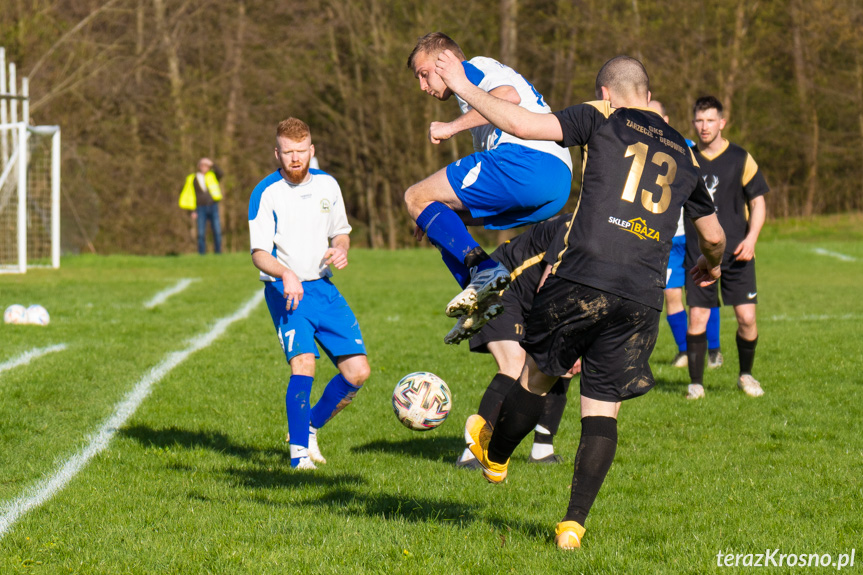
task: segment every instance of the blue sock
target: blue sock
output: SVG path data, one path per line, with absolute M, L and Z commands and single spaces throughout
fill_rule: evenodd
M 300 446 L 308 449 L 308 441 L 310 418 L 310 393 L 312 388 L 313 378 L 309 376 L 297 375 L 291 375 L 285 399 L 291 446 Z M 296 466 L 299 462 L 299 458 L 294 456 L 292 447 L 291 465 Z
M 466 287 L 470 280 L 470 272 L 466 265 L 462 262 L 456 261 L 449 253 L 441 251 L 441 254 L 443 261 L 462 289 Z
M 327 385 L 321 397 L 311 410 L 311 424 L 314 428 L 319 429 L 349 404 L 356 395 L 360 388 L 349 383 L 341 374 L 337 374 Z
M 667 315 L 667 320 L 680 353 L 685 353 L 687 350 L 686 338 L 687 330 L 687 315 L 685 309 L 674 314 Z
M 720 348 L 720 318 L 719 307 L 711 308 L 710 314 L 706 329 L 706 333 L 708 342 L 708 350 L 715 350 Z
M 441 202 L 433 202 L 423 210 L 415 221 L 424 231 L 432 244 L 445 254 L 444 261 L 456 279 L 469 275 L 469 271 L 464 261 L 467 254 L 480 246 L 470 234 L 458 214 Z M 453 266 L 459 269 L 453 271 Z

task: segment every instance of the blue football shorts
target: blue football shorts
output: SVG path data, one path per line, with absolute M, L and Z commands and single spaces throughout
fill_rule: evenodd
M 265 298 L 282 347 L 288 362 L 295 356 L 305 353 L 313 353 L 317 359 L 321 357 L 315 341 L 324 349 L 331 361 L 335 362 L 338 357 L 366 353 L 358 321 L 344 298 L 328 277 L 318 280 L 302 282 L 304 294 L 296 310 L 286 310 L 286 299 L 283 294 L 284 289 L 281 280 L 265 283 Z
M 503 144 L 495 149 L 472 154 L 447 166 L 446 171 L 449 182 L 455 193 L 474 218 L 481 218 L 486 229 L 507 229 L 531 224 L 546 220 L 559 212 L 564 206 L 570 194 L 572 174 L 564 162 L 551 154 L 516 144 Z
M 684 259 L 686 251 L 686 242 L 685 235 L 675 236 L 672 240 L 672 245 L 668 262 L 666 281 L 666 289 L 675 288 L 682 288 L 685 284 L 687 271 L 684 265 Z

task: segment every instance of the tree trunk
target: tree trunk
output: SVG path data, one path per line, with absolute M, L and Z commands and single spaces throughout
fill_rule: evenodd
M 518 65 L 517 56 L 517 32 L 518 0 L 500 0 L 500 58 L 503 63 L 517 70 Z
M 193 162 L 191 151 L 191 144 L 190 125 L 183 101 L 184 82 L 180 69 L 180 61 L 176 43 L 169 31 L 166 20 L 164 0 L 152 0 L 155 11 L 157 33 L 162 43 L 168 63 L 168 73 L 170 85 L 170 90 L 177 126 L 179 130 L 180 152 L 180 158 L 187 163 Z
M 229 70 L 229 90 L 225 113 L 225 123 L 220 162 L 227 175 L 226 179 L 236 182 L 236 178 L 232 174 L 239 164 L 233 161 L 235 148 L 234 144 L 239 120 L 239 110 L 242 93 L 241 71 L 243 67 L 243 48 L 247 21 L 245 0 L 238 0 L 236 6 L 236 17 L 234 21 L 236 34 L 227 51 Z M 243 207 L 240 203 L 237 194 L 228 189 L 225 198 L 221 203 L 224 222 L 223 242 L 227 251 L 238 251 L 240 244 L 239 239 L 242 235 L 239 225 L 246 220 L 242 217 Z
M 740 0 L 736 8 L 734 33 L 731 45 L 728 72 L 725 81 L 721 83 L 722 87 L 722 100 L 725 110 L 726 117 L 730 117 L 735 93 L 738 76 L 740 71 L 741 49 L 743 41 L 747 33 L 746 18 L 746 5 L 745 0 Z
M 644 58 L 640 48 L 641 44 L 641 21 L 638 0 L 631 0 L 633 11 L 633 21 L 634 25 L 633 36 L 633 40 L 635 47 L 635 52 L 636 58 L 643 63 Z
M 860 52 L 857 52 L 856 57 L 856 73 L 857 95 L 858 121 L 860 136 L 860 142 L 857 147 L 859 152 L 863 152 L 863 61 Z M 863 155 L 860 156 L 861 164 L 859 165 L 863 166 Z
M 143 84 L 143 75 L 140 61 L 145 49 L 145 20 L 143 0 L 137 0 L 135 14 L 136 21 L 135 50 L 134 91 L 140 95 Z M 127 102 L 130 130 L 130 141 L 133 157 L 137 159 L 143 157 L 143 148 L 141 138 L 140 121 L 137 102 L 131 98 Z M 141 180 L 142 166 L 140 161 L 133 161 L 131 167 L 131 173 L 126 186 L 127 191 L 123 201 L 123 212 L 128 214 L 134 212 L 131 208 L 138 195 L 138 187 Z
M 791 7 L 792 23 L 792 44 L 795 80 L 797 85 L 798 99 L 803 119 L 806 171 L 803 214 L 806 218 L 814 213 L 814 200 L 817 192 L 818 180 L 818 156 L 819 134 L 818 117 L 812 97 L 812 83 L 807 64 L 806 48 L 802 29 L 806 20 L 800 0 L 794 0 Z

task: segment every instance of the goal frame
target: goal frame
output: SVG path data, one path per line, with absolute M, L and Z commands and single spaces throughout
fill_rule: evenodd
M 17 212 L 15 217 L 17 249 L 17 262 L 13 262 L 11 258 L 0 264 L 0 273 L 26 273 L 28 267 L 46 267 L 59 268 L 61 248 L 60 221 L 60 195 L 61 191 L 60 164 L 61 151 L 59 126 L 29 126 L 29 78 L 23 77 L 20 82 L 21 92 L 17 92 L 16 68 L 15 63 L 6 63 L 5 48 L 0 47 L 0 153 L 2 160 L 0 174 L 0 189 L 14 176 L 16 183 Z M 30 135 L 51 138 L 50 153 L 50 202 L 44 202 L 46 207 L 50 203 L 50 265 L 28 263 L 28 169 L 31 157 Z M 20 105 L 21 121 L 17 120 Z

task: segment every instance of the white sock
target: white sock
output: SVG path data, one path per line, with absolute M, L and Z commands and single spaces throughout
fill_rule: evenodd
M 550 455 L 554 453 L 553 444 L 538 443 L 534 443 L 531 450 L 531 457 L 534 459 L 541 459 Z
M 299 446 L 301 445 L 290 444 L 290 453 L 291 459 L 300 459 L 304 457 L 308 457 L 308 451 L 307 447 Z

